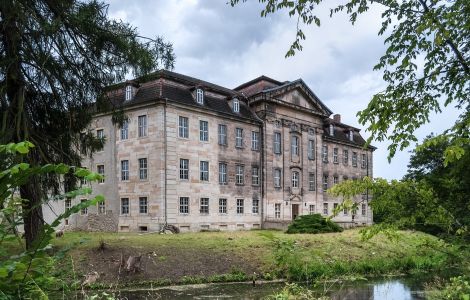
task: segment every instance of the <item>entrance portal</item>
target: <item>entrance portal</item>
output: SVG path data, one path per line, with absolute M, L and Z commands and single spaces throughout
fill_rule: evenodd
M 294 220 L 299 214 L 299 204 L 292 204 L 292 220 Z

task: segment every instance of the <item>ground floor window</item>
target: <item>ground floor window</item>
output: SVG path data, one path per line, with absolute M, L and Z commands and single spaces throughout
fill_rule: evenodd
M 98 205 L 98 213 L 101 214 L 105 214 L 106 212 L 106 207 L 104 199 L 103 201 L 99 202 Z
M 323 213 L 324 215 L 328 215 L 328 203 L 324 203 L 323 206 Z
M 253 199 L 252 202 L 252 213 L 254 214 L 258 214 L 259 212 L 259 200 L 257 199 Z
M 227 212 L 227 199 L 219 199 L 219 213 L 224 214 L 228 213 Z
M 147 214 L 148 212 L 148 206 L 147 197 L 139 197 L 139 213 L 142 214 Z
M 179 213 L 182 214 L 189 214 L 189 197 L 180 197 L 179 206 Z
M 276 205 L 275 203 L 275 218 L 278 219 L 281 217 L 281 204 L 277 203 Z
M 128 215 L 129 213 L 129 198 L 121 198 L 121 215 Z
M 237 214 L 243 214 L 244 212 L 244 199 L 237 199 Z
M 309 214 L 314 214 L 315 212 L 315 205 L 309 205 Z
M 81 210 L 81 215 L 87 215 L 88 211 L 87 207 L 83 208 Z M 83 203 L 87 201 L 87 199 L 81 199 L 81 201 L 79 202 Z
M 209 198 L 201 198 L 200 201 L 200 213 L 203 214 L 209 214 Z
M 365 216 L 366 215 L 367 205 L 366 204 L 362 204 L 361 210 L 362 216 Z

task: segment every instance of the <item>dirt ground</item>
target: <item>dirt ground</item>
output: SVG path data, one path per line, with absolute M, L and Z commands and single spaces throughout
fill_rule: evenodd
M 201 251 L 197 249 L 168 247 L 148 248 L 123 248 L 115 246 L 106 246 L 104 250 L 90 249 L 81 253 L 81 258 L 78 259 L 78 270 L 83 274 L 91 273 L 95 271 L 99 273 L 99 278 L 97 282 L 109 284 L 134 282 L 139 281 L 151 281 L 168 279 L 174 282 L 180 281 L 183 276 L 207 276 L 230 273 L 234 271 L 241 271 L 247 274 L 260 273 L 261 263 L 244 258 L 234 253 L 228 252 L 219 252 L 205 249 Z M 137 256 L 142 255 L 140 267 L 140 271 L 136 272 L 127 272 L 125 269 L 125 263 L 130 255 Z

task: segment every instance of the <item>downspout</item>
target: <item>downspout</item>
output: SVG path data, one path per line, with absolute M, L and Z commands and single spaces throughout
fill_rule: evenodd
M 266 170 L 265 161 L 264 157 L 265 149 L 264 147 L 265 143 L 264 139 L 266 135 L 266 126 L 263 126 L 264 123 L 261 123 L 260 126 L 261 141 L 260 150 L 260 166 L 262 167 L 261 178 L 262 182 L 261 187 L 261 218 L 261 228 L 263 228 L 264 216 L 264 212 L 265 204 L 264 206 L 265 196 L 265 184 L 267 184 L 266 180 L 265 179 L 265 174 Z
M 164 174 L 164 215 L 165 227 L 167 224 L 167 119 L 166 112 L 167 102 L 167 98 L 164 98 L 164 149 L 164 159 L 165 163 Z

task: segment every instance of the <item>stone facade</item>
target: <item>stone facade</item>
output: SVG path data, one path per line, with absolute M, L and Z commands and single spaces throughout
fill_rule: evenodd
M 313 213 L 332 214 L 335 204 L 342 201 L 329 197 L 324 190 L 343 180 L 372 176 L 373 147 L 364 148 L 365 143 L 358 130 L 342 123 L 338 115 L 330 119 L 331 112 L 301 80 L 282 83 L 264 76 L 257 78 L 232 90 L 173 72 L 161 71 L 142 82 L 138 80 L 117 85 L 109 95 L 110 101 L 123 109 L 128 121 L 122 128 L 113 124 L 110 112 L 97 113 L 90 127 L 98 135 L 104 134 L 106 142 L 103 150 L 83 159 L 83 165 L 96 172 L 104 172 L 105 181 L 91 185 L 95 194 L 103 194 L 106 199 L 105 204 L 73 216 L 64 226 L 70 229 L 121 231 L 157 231 L 165 224 L 177 225 L 181 231 L 249 229 L 267 227 L 282 228 L 298 215 Z M 369 195 L 363 195 L 354 200 L 360 203 L 360 211 L 340 213 L 334 220 L 346 226 L 372 224 L 372 213 L 367 204 Z

